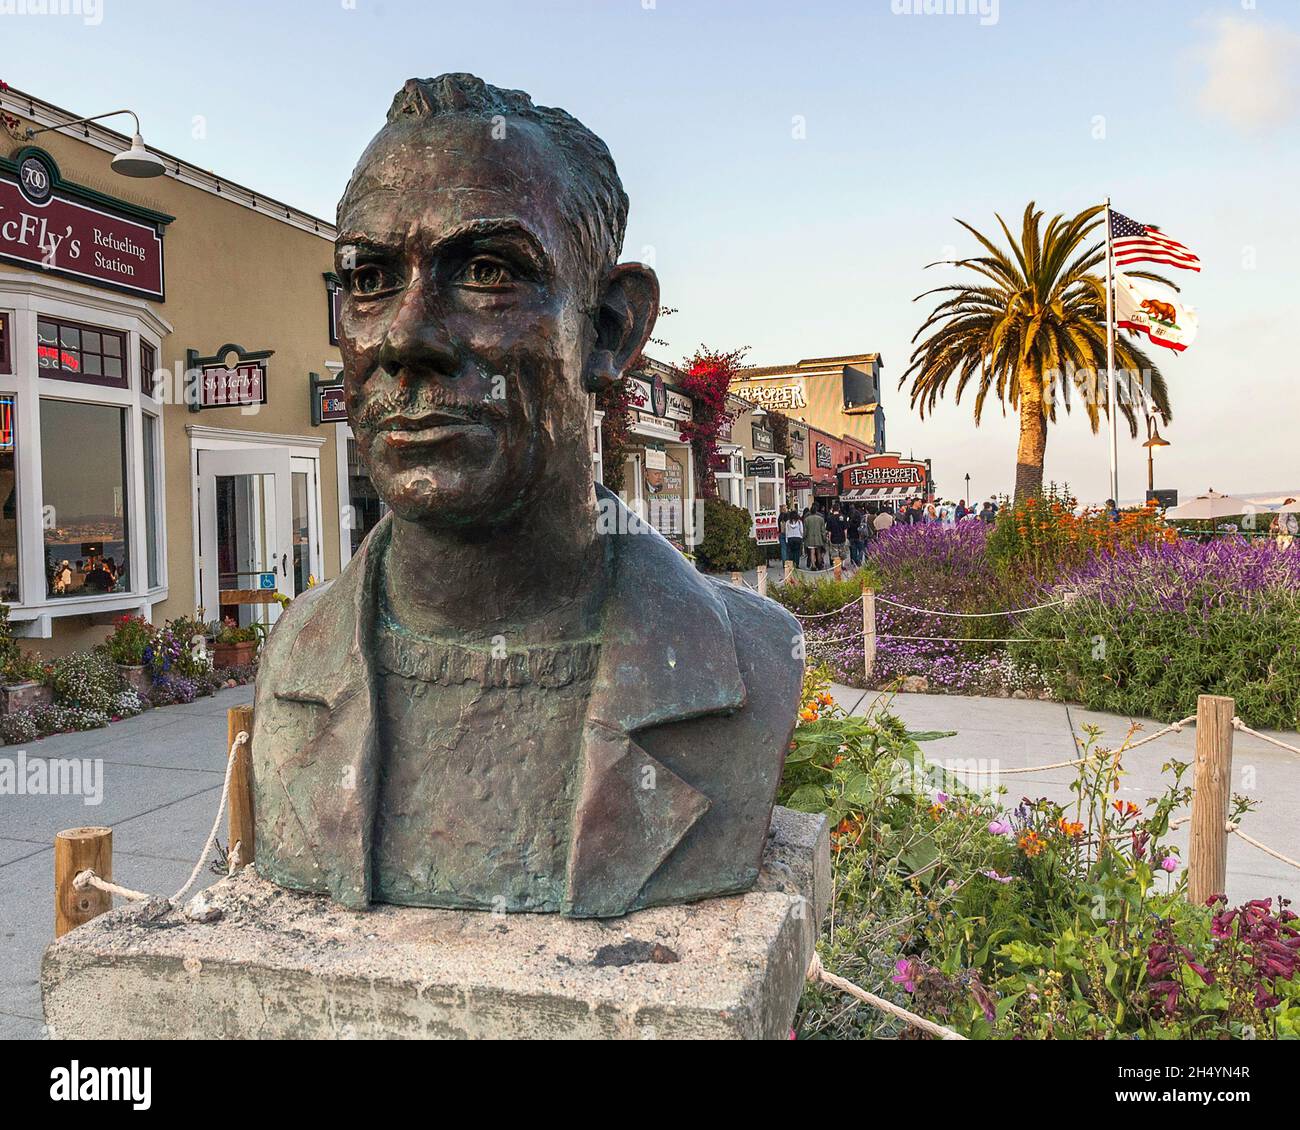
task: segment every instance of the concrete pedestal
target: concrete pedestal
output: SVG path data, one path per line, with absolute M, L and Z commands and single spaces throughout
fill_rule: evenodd
M 760 880 L 749 894 L 639 912 L 612 920 L 570 920 L 554 916 L 376 907 L 366 912 L 347 911 L 320 897 L 284 891 L 246 870 L 209 888 L 183 912 L 140 903 L 104 914 L 53 943 L 44 954 L 41 979 L 45 1019 L 54 1038 L 600 1038 L 784 1038 L 789 1032 L 818 929 L 832 894 L 826 819 L 775 809 Z

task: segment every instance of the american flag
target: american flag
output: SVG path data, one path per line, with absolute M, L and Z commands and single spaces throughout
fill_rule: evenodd
M 1199 258 L 1182 244 L 1161 232 L 1158 228 L 1141 223 L 1112 210 L 1111 215 L 1111 229 L 1112 245 L 1116 266 L 1122 266 L 1136 262 L 1147 261 L 1199 272 L 1201 268 Z

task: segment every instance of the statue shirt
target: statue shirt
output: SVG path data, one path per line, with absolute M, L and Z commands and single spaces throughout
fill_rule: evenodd
M 377 714 L 380 755 L 376 817 L 372 845 L 373 900 L 406 905 L 546 912 L 559 911 L 563 898 L 580 741 L 600 646 L 595 638 L 526 647 L 476 646 L 416 635 L 403 628 L 381 607 L 376 625 Z

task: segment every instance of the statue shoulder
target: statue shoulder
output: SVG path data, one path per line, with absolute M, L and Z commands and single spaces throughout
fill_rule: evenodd
M 784 705 L 787 699 L 797 705 L 803 674 L 802 631 L 798 620 L 782 605 L 751 590 L 716 578 L 710 579 L 720 593 L 731 623 L 737 654 L 746 684 L 763 688 L 763 694 L 776 704 Z

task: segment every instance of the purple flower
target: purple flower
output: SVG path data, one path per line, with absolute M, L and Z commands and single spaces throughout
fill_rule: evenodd
M 997 882 L 1005 884 L 1014 881 L 1015 876 L 1006 876 L 1000 875 L 995 869 L 988 869 L 981 872 L 981 874 Z
M 998 836 L 1010 834 L 1012 830 L 1011 825 L 1007 822 L 1000 819 L 996 819 L 988 824 L 988 832 L 993 835 Z
M 896 984 L 901 984 L 907 993 L 914 993 L 916 989 L 916 983 L 921 973 L 921 968 L 919 964 L 911 959 L 901 958 L 895 963 L 895 974 L 891 977 L 891 981 Z
M 1169 855 L 1160 861 L 1159 865 L 1165 872 L 1172 873 L 1177 870 L 1179 866 L 1179 862 L 1176 857 Z

